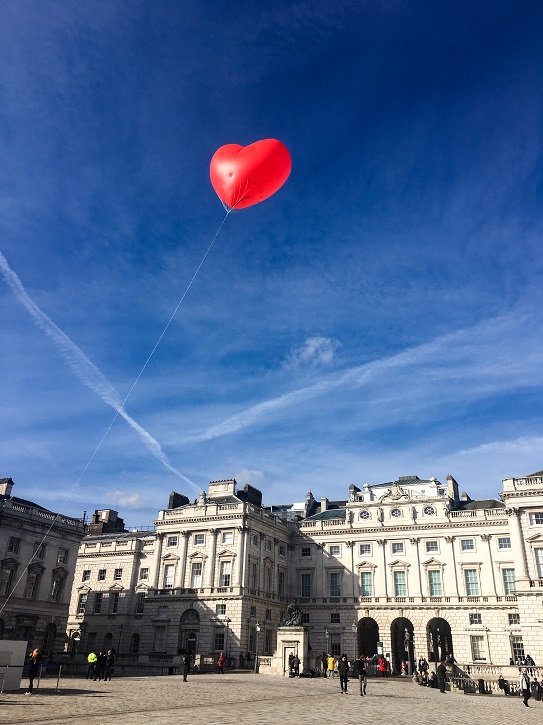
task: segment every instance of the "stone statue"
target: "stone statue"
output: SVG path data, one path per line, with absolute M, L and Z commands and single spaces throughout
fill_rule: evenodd
M 300 608 L 297 602 L 293 602 L 287 606 L 287 615 L 282 625 L 286 627 L 292 626 L 293 627 L 298 627 L 302 625 L 302 613 Z

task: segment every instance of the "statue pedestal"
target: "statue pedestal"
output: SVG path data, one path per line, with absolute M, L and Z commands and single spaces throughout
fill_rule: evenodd
M 275 654 L 272 658 L 271 674 L 278 675 L 288 676 L 289 672 L 288 658 L 291 653 L 298 656 L 300 660 L 300 674 L 309 668 L 308 649 L 308 640 L 309 634 L 308 629 L 302 626 L 283 626 L 278 628 L 277 633 L 277 648 Z

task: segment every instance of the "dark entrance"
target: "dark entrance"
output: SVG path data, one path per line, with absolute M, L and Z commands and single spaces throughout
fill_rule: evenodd
M 365 617 L 358 621 L 358 655 L 373 657 L 373 655 L 377 653 L 377 643 L 379 640 L 379 631 L 377 622 L 373 618 Z
M 394 620 L 391 626 L 391 654 L 392 662 L 391 664 L 393 673 L 398 674 L 402 673 L 402 662 L 408 663 L 408 674 L 412 674 L 413 670 L 414 636 L 414 628 L 412 622 L 406 618 L 402 617 Z
M 444 618 L 432 618 L 427 625 L 428 649 L 428 662 L 439 662 L 444 661 L 448 654 L 453 654 L 453 647 L 451 629 L 450 625 Z

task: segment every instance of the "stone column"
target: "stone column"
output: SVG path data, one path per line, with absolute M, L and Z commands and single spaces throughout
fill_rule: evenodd
M 259 538 L 259 544 L 260 548 L 259 559 L 259 587 L 260 593 L 264 592 L 265 587 L 264 584 L 264 561 L 263 563 L 264 555 L 264 546 L 265 534 L 260 531 Z
M 279 542 L 277 538 L 274 538 L 274 574 L 272 592 L 278 593 L 279 571 L 279 555 L 278 550 Z
M 451 545 L 452 558 L 454 575 L 455 587 L 455 594 L 458 598 L 460 595 L 458 580 L 458 574 L 454 546 L 454 542 L 457 537 L 451 536 L 445 536 L 444 538 L 445 542 Z M 444 594 L 447 595 L 448 591 L 447 593 L 444 586 Z M 443 583 L 445 586 L 445 581 Z
M 529 581 L 529 577 L 526 557 L 525 543 L 523 538 L 520 520 L 520 509 L 516 507 L 506 508 L 509 519 L 512 550 L 515 554 L 515 566 L 518 567 L 518 574 L 516 571 L 516 581 Z
M 158 588 L 159 579 L 160 575 L 161 561 L 162 548 L 163 540 L 163 534 L 157 532 L 156 537 L 155 544 L 155 548 L 153 556 L 153 572 L 152 587 Z
M 187 550 L 188 532 L 180 532 L 180 542 L 179 559 L 176 574 L 176 579 L 174 584 L 174 588 L 185 588 L 186 561 L 187 557 Z
M 211 591 L 214 586 L 215 572 L 215 559 L 216 555 L 217 529 L 209 529 L 208 532 L 210 539 L 210 545 L 208 546 L 209 556 L 207 563 L 206 578 L 205 587 Z
M 493 536 L 489 534 L 482 534 L 480 538 L 483 541 L 487 542 L 488 554 L 488 563 L 491 572 L 493 585 L 493 593 L 497 598 L 498 594 L 496 584 L 495 572 L 494 571 L 493 560 L 490 542 Z M 481 594 L 486 596 L 487 592 L 485 590 L 484 592 L 481 586 Z M 481 577 L 481 584 L 486 581 L 486 577 Z
M 382 596 L 381 591 L 382 593 L 384 589 L 384 596 L 388 599 L 388 580 L 387 576 L 386 555 L 386 548 L 387 540 L 381 539 L 382 540 L 377 540 L 377 544 L 382 547 L 383 557 L 383 565 L 381 579 L 381 583 L 383 587 L 379 586 L 379 591 L 375 593 L 375 596 Z M 379 572 L 379 567 L 376 571 Z
M 235 586 L 241 589 L 245 587 L 245 572 L 246 566 L 245 555 L 248 530 L 246 527 L 238 527 L 236 530 L 238 536 L 237 555 L 238 561 L 236 581 L 234 586 Z

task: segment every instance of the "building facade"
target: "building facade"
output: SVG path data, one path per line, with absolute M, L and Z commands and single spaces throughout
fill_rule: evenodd
M 32 502 L 12 495 L 13 481 L 10 477 L 0 480 L 0 639 L 27 640 L 29 648 L 40 646 L 46 658 L 54 657 L 64 651 L 70 595 L 80 542 L 85 534 L 83 521 L 52 512 Z
M 459 663 L 475 665 L 506 665 L 529 654 L 540 664 L 543 659 L 543 471 L 520 479 L 504 479 L 500 499 L 470 500 L 450 475 L 445 484 L 408 475 L 393 482 L 358 487 L 351 484 L 345 501 L 315 500 L 311 493 L 300 504 L 262 507 L 260 492 L 248 485 L 238 492 L 234 480 L 210 482 L 208 492 L 192 503 L 178 494 L 171 494 L 168 508 L 158 513 L 154 530 L 96 532 L 82 541 L 78 558 L 68 626 L 72 638 L 79 641 L 81 653 L 113 645 L 119 653 L 142 662 L 177 663 L 179 652 L 190 651 L 201 665 L 210 664 L 222 650 L 236 666 L 251 666 L 258 651 L 265 671 L 266 656 L 275 653 L 277 630 L 291 601 L 298 600 L 309 635 L 310 651 L 305 667 L 313 667 L 315 654 L 323 652 L 372 655 L 379 650 L 388 655 L 396 672 L 403 661 L 423 656 L 436 663 L 451 652 Z

